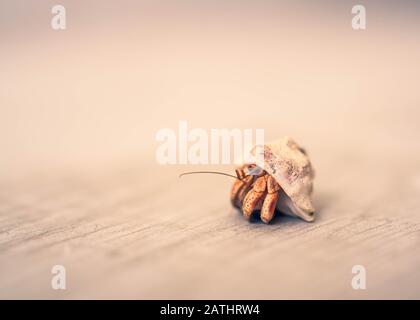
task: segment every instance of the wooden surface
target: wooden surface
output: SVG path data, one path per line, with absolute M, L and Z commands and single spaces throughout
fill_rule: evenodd
M 1 1 L 0 95 L 0 298 L 172 298 L 245 298 L 249 299 L 312 298 L 420 298 L 420 197 L 419 56 L 419 6 L 412 1 L 372 1 L 367 8 L 367 30 L 358 31 L 351 29 L 351 2 L 312 1 L 252 2 L 181 2 L 176 4 L 124 1 L 66 2 L 68 28 L 63 32 L 50 29 L 51 1 L 27 0 L 24 6 L 15 1 Z M 309 151 L 316 173 L 314 199 L 318 219 L 310 224 L 294 218 L 279 216 L 269 225 L 247 222 L 229 204 L 230 177 L 203 175 L 178 178 L 179 173 L 189 170 L 219 170 L 233 173 L 233 166 L 158 166 L 155 156 L 157 131 L 168 127 L 177 131 L 179 121 L 186 120 L 190 129 L 264 128 L 266 141 L 289 134 Z M 51 289 L 51 267 L 63 264 L 67 277 L 67 290 Z M 363 265 L 367 273 L 367 290 L 352 290 L 352 266 Z
M 352 159 L 344 160 L 347 169 L 339 175 L 326 166 L 318 172 L 319 177 L 314 200 L 319 212 L 316 222 L 310 224 L 294 218 L 279 216 L 268 226 L 258 222 L 249 223 L 230 207 L 228 193 L 231 181 L 228 177 L 194 176 L 177 179 L 180 168 L 161 168 L 136 174 L 134 169 L 116 174 L 105 173 L 98 176 L 76 173 L 67 176 L 20 181 L 1 185 L 0 285 L 2 298 L 220 298 L 274 299 L 283 298 L 419 298 L 420 264 L 420 222 L 419 205 L 420 175 L 411 175 L 418 163 L 407 163 L 397 175 L 384 175 L 391 169 L 388 165 L 365 163 L 366 167 L 359 167 Z M 67 289 L 63 291 L 51 290 L 51 267 L 57 264 L 65 266 L 67 274 Z M 367 271 L 367 289 L 355 291 L 351 288 L 352 265 L 364 265 Z

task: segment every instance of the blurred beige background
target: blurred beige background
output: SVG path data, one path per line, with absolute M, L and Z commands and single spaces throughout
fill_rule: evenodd
M 58 297 L 48 286 L 49 266 L 57 260 L 66 261 L 77 270 L 79 282 L 62 297 L 199 298 L 255 298 L 418 297 L 418 271 L 419 217 L 420 164 L 419 137 L 420 5 L 415 1 L 362 1 L 367 11 L 367 29 L 359 32 L 351 28 L 351 8 L 359 1 L 211 1 L 59 1 L 67 10 L 67 30 L 57 32 L 50 27 L 52 1 L 22 1 L 0 0 L 0 189 L 2 213 L 0 297 Z M 315 226 L 279 221 L 267 229 L 260 225 L 249 225 L 232 211 L 227 200 L 230 179 L 202 176 L 178 182 L 178 173 L 197 167 L 157 165 L 155 158 L 157 130 L 168 127 L 176 130 L 180 120 L 187 120 L 190 128 L 264 128 L 267 141 L 288 134 L 308 148 L 317 172 L 315 201 L 320 209 L 319 227 L 306 234 L 310 246 L 293 252 L 300 239 L 281 245 L 275 240 Z M 128 254 L 139 254 L 137 263 L 120 266 L 118 257 L 127 258 L 126 242 L 106 242 L 102 234 L 92 240 L 88 235 L 92 228 L 113 228 L 122 223 L 127 225 L 116 233 L 146 226 L 158 229 L 153 237 L 138 231 L 132 242 L 146 249 L 165 242 L 164 250 L 177 250 L 190 243 L 168 266 L 162 257 L 151 258 L 136 247 Z M 360 296 L 348 288 L 347 272 L 359 261 L 381 265 L 371 291 Z M 268 270 L 295 271 L 281 290 L 277 283 L 242 279 L 247 272 L 257 272 L 261 255 L 266 259 L 276 256 Z M 233 242 L 229 254 L 220 252 L 229 242 L 232 232 L 254 243 L 253 249 L 274 248 L 232 266 L 231 257 L 247 253 L 245 245 Z M 103 278 L 98 275 L 88 287 L 82 279 L 91 277 L 92 264 L 103 267 L 95 274 L 109 274 L 108 264 L 121 277 L 106 284 L 115 291 L 100 290 Z M 319 285 L 311 282 L 314 276 L 328 270 L 333 276 Z M 378 249 L 377 244 L 391 240 L 396 231 L 400 236 L 392 248 Z M 226 274 L 207 271 L 209 261 L 213 261 L 216 269 L 227 265 Z M 194 245 L 195 233 L 210 235 L 201 245 Z M 345 251 L 342 260 L 327 262 L 326 257 Z M 135 288 L 136 279 L 150 285 L 139 293 Z M 376 232 L 362 239 L 349 240 L 359 232 Z M 189 288 L 194 279 L 201 279 L 202 288 Z M 211 168 L 230 172 L 233 166 L 216 166 Z M 24 273 L 28 264 L 34 266 L 33 275 Z M 398 263 L 389 270 L 382 269 L 392 261 Z M 85 265 L 76 267 L 74 261 L 85 261 Z M 23 271 L 17 274 L 6 276 L 11 270 Z M 391 229 L 376 229 L 390 223 Z M 168 234 L 168 238 L 160 238 L 159 233 Z M 218 218 L 207 222 L 209 215 Z
M 354 31 L 351 27 L 351 1 L 264 2 L 240 1 L 225 2 L 187 1 L 166 2 L 110 1 L 59 2 L 67 8 L 67 31 L 55 31 L 50 26 L 52 1 L 3 1 L 0 12 L 1 63 L 0 84 L 1 113 L 0 122 L 1 175 L 72 166 L 78 167 L 95 166 L 134 159 L 154 164 L 155 134 L 162 127 L 176 128 L 179 120 L 186 119 L 192 127 L 201 127 L 205 129 L 226 127 L 265 128 L 267 139 L 289 134 L 311 146 L 329 149 L 329 145 L 365 152 L 373 148 L 381 151 L 404 146 L 414 151 L 418 135 L 418 103 L 419 11 L 414 1 L 401 2 L 367 1 L 367 31 Z

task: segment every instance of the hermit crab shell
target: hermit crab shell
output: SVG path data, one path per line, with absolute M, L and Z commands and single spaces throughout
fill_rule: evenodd
M 282 188 L 284 192 L 280 192 L 279 200 L 277 202 L 277 209 L 284 213 L 297 216 L 306 221 L 310 222 L 315 219 L 315 210 L 312 204 L 311 197 L 313 187 L 314 171 L 306 152 L 291 138 L 286 136 L 279 140 L 262 145 L 257 145 L 251 149 L 251 159 L 260 167 L 273 176 Z

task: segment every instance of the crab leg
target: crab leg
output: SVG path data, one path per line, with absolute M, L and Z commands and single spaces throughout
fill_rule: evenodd
M 245 180 L 241 180 L 235 181 L 235 182 L 232 187 L 231 194 L 231 202 L 234 207 L 240 208 L 243 200 L 246 194 L 249 190 L 251 187 L 253 181 L 253 177 L 251 176 L 247 176 L 243 179 Z
M 272 219 L 274 215 L 277 201 L 278 200 L 280 187 L 279 185 L 271 175 L 269 175 L 267 179 L 267 190 L 268 192 L 264 200 L 261 211 L 261 220 L 265 223 L 269 223 Z
M 238 207 L 237 202 L 238 194 L 241 189 L 244 185 L 245 184 L 244 181 L 240 180 L 236 180 L 233 185 L 231 190 L 230 197 L 231 202 L 234 207 Z
M 244 196 L 243 194 L 246 194 L 251 186 L 253 178 L 251 177 L 247 177 L 244 168 L 246 168 L 246 165 L 243 165 L 242 167 L 235 170 L 238 180 L 235 181 L 232 187 L 230 195 L 230 199 L 233 206 L 239 208 L 241 207 Z
M 244 199 L 247 194 L 252 188 L 252 184 L 254 181 L 254 177 L 252 176 L 247 176 L 244 180 L 245 184 L 243 188 L 241 188 L 238 194 L 238 199 L 237 199 L 239 207 L 243 204 Z
M 266 175 L 259 177 L 255 182 L 252 190 L 251 190 L 247 193 L 243 202 L 243 207 L 242 207 L 245 218 L 250 219 L 253 212 L 255 210 L 265 194 L 265 192 L 267 184 L 267 176 Z

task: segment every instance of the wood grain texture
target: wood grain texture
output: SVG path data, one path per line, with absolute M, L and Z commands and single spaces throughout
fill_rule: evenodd
M 80 173 L 9 181 L 1 185 L 0 278 L 0 298 L 189 298 L 245 298 L 249 299 L 312 298 L 419 298 L 420 254 L 419 174 L 414 174 L 417 163 L 406 162 L 396 176 L 385 174 L 396 163 L 375 164 L 364 161 L 365 166 L 353 158 L 344 163 L 347 169 L 338 176 L 329 163 L 318 163 L 315 203 L 318 209 L 318 218 L 313 224 L 289 217 L 277 216 L 272 224 L 248 223 L 229 203 L 230 178 L 217 176 L 189 176 L 178 179 L 176 175 L 187 168 L 152 166 L 142 172 L 133 167 L 119 172 L 98 174 Z M 51 290 L 51 267 L 56 264 L 65 265 L 67 273 L 67 289 L 62 291 Z M 355 291 L 351 288 L 352 267 L 359 263 L 367 268 L 367 289 Z M 357 175 L 365 177 L 360 185 Z

